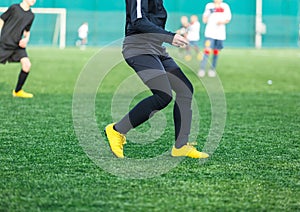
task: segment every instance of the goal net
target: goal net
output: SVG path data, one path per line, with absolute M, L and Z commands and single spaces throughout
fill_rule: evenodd
M 31 8 L 36 17 L 35 18 L 33 26 L 34 33 L 32 33 L 31 40 L 30 42 L 36 45 L 48 45 L 59 46 L 62 50 L 66 45 L 66 14 L 67 12 L 65 8 Z M 9 8 L 6 7 L 0 7 L 0 15 L 4 12 Z

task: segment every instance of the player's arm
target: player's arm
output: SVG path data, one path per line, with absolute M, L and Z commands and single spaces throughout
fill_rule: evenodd
M 27 45 L 29 41 L 30 37 L 30 31 L 24 31 L 23 38 L 20 40 L 19 45 L 21 48 L 26 48 Z
M 0 17 L 0 32 L 3 27 L 4 23 L 4 22 Z
M 9 17 L 11 15 L 12 7 L 9 7 L 8 10 L 6 10 L 2 15 L 1 13 L 0 20 L 0 34 L 1 36 L 1 31 L 3 27 L 5 22 Z
M 204 24 L 207 24 L 208 20 L 208 16 L 204 16 L 204 14 L 202 20 Z
M 0 29 L 2 28 L 4 24 L 9 18 L 12 14 L 14 9 L 15 5 L 13 5 L 9 7 L 5 12 L 0 15 Z
M 188 44 L 188 43 L 187 39 L 179 34 L 175 34 L 175 36 L 174 36 L 171 44 L 177 47 L 183 47 L 183 48 L 187 46 Z
M 29 23 L 25 28 L 24 30 L 22 39 L 19 42 L 19 46 L 22 48 L 26 48 L 27 45 L 29 41 L 30 37 L 30 31 L 34 18 L 34 16 L 31 21 Z
M 1 36 L 1 31 L 3 27 L 4 23 L 4 22 L 0 17 L 0 38 Z
M 204 11 L 202 18 L 203 23 L 206 24 L 207 24 L 209 16 L 210 16 L 212 12 L 210 6 L 209 8 L 209 4 L 207 4 Z
M 231 20 L 227 19 L 223 21 L 220 21 L 216 24 L 220 25 L 224 25 L 229 23 L 230 21 Z
M 206 9 L 205 10 L 204 14 L 203 12 L 202 20 L 204 24 L 207 24 L 209 17 L 211 13 L 210 10 Z
M 0 17 L 0 37 L 1 35 L 1 31 L 3 27 L 4 23 L 4 22 Z

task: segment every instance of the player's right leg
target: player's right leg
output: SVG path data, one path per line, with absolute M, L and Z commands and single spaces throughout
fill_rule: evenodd
M 25 49 L 17 49 L 19 50 L 15 50 L 13 55 L 11 56 L 10 61 L 11 62 L 20 62 L 22 67 L 18 78 L 16 87 L 14 91 L 13 90 L 13 95 L 14 97 L 27 98 L 31 98 L 34 96 L 30 93 L 28 93 L 22 90 L 23 86 L 24 85 L 26 81 L 31 68 L 31 63 L 29 58 Z
M 25 92 L 22 88 L 25 83 L 27 78 L 30 71 L 31 65 L 31 63 L 28 57 L 24 57 L 20 59 L 20 64 L 21 62 L 22 69 L 20 72 L 17 83 L 15 90 L 13 91 L 13 95 L 14 97 L 27 98 L 32 98 L 33 96 L 33 94 Z
M 146 98 L 141 101 L 127 114 L 118 122 L 115 124 L 111 124 L 106 127 L 105 131 L 112 151 L 117 157 L 122 158 L 124 157 L 123 150 L 123 146 L 125 143 L 125 136 L 131 129 L 135 128 L 143 123 L 153 116 L 156 112 L 164 108 L 171 102 L 172 98 L 172 92 L 167 75 L 165 71 L 163 66 L 160 61 L 159 56 L 155 55 L 139 55 L 132 58 L 126 59 L 126 61 L 137 73 L 147 87 L 152 91 L 152 95 Z

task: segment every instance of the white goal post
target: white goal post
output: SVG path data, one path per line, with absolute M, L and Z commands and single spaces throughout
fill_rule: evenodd
M 38 14 L 55 14 L 57 15 L 54 33 L 53 36 L 53 43 L 57 43 L 59 41 L 59 48 L 64 49 L 66 46 L 66 18 L 67 10 L 64 8 L 32 8 L 33 13 Z M 0 7 L 0 12 L 5 12 L 8 8 L 6 7 Z
M 256 17 L 255 26 L 256 30 L 255 37 L 255 47 L 258 49 L 262 48 L 262 35 L 265 34 L 266 34 L 266 26 L 263 22 L 262 20 L 263 14 L 263 0 L 256 0 Z

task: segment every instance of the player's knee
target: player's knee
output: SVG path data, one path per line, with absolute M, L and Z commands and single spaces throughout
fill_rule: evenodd
M 31 66 L 31 62 L 27 59 L 22 61 L 21 60 L 22 68 L 23 71 L 28 73 L 30 70 Z
M 178 97 L 186 99 L 190 99 L 190 101 L 193 97 L 194 91 L 193 85 L 189 82 L 187 85 L 187 82 L 185 88 L 178 92 L 176 92 L 176 98 Z
M 160 104 L 161 108 L 159 109 L 162 109 L 168 106 L 172 100 L 172 96 L 171 96 L 167 94 L 162 98 L 164 99 L 160 98 Z
M 210 49 L 204 49 L 204 53 L 205 55 L 209 55 L 210 53 Z
M 218 55 L 219 54 L 219 50 L 218 49 L 214 49 L 213 52 L 214 55 Z
M 168 106 L 169 104 L 172 100 L 172 94 L 167 94 L 162 92 L 158 92 L 160 93 L 156 94 L 157 106 L 156 110 L 157 108 L 157 110 L 161 110 Z

